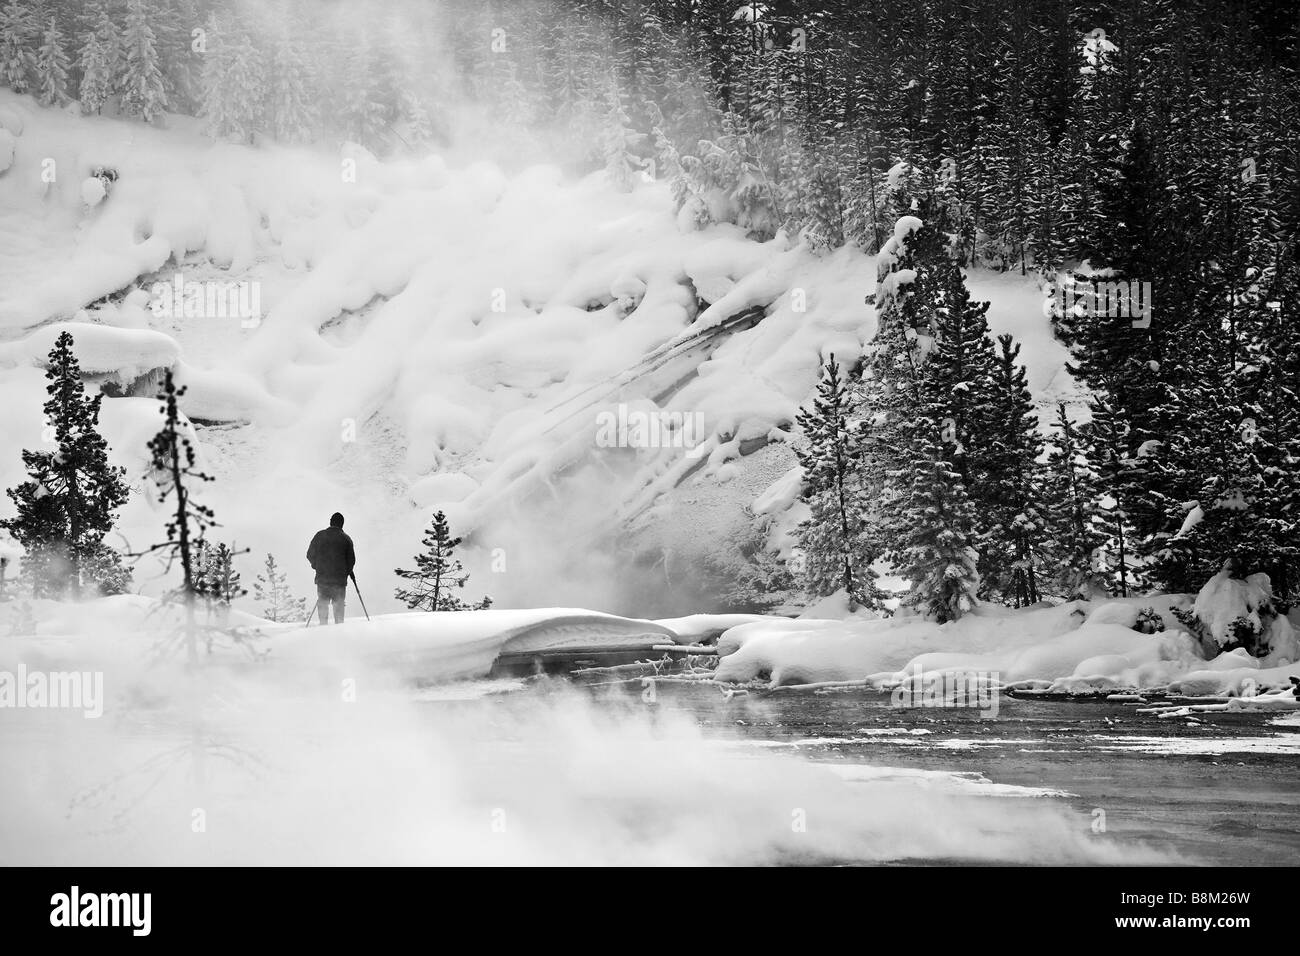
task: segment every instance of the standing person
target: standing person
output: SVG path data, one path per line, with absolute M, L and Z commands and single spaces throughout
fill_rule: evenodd
M 335 623 L 343 623 L 347 582 L 353 571 L 355 563 L 355 554 L 352 540 L 342 529 L 344 522 L 343 514 L 335 512 L 330 519 L 330 526 L 316 533 L 309 546 L 306 557 L 315 572 L 315 582 L 318 592 L 317 610 L 321 625 L 327 624 L 329 608 L 332 604 Z

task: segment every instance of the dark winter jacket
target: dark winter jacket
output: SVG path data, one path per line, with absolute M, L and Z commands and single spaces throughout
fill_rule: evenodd
M 316 572 L 315 581 L 316 585 L 327 585 L 340 586 L 345 585 L 355 565 L 355 554 L 352 540 L 340 527 L 329 527 L 316 533 L 309 546 L 306 558 Z

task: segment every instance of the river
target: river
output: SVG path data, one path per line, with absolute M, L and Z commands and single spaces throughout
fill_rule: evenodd
M 971 708 L 898 708 L 888 694 L 864 689 L 801 691 L 727 688 L 669 666 L 656 676 L 597 670 L 433 690 L 422 702 L 439 718 L 456 711 L 458 725 L 478 709 L 528 720 L 539 700 L 580 697 L 600 719 L 618 723 L 651 713 L 651 723 L 694 724 L 702 738 L 729 755 L 789 755 L 792 761 L 828 766 L 842 779 L 900 787 L 919 796 L 936 791 L 979 806 L 998 805 L 996 820 L 949 801 L 925 813 L 951 814 L 944 838 L 900 842 L 897 852 L 875 852 L 890 827 L 921 831 L 936 825 L 934 819 L 910 819 L 904 807 L 871 835 L 869 857 L 817 853 L 796 862 L 880 862 L 902 864 L 981 862 L 1171 862 L 1192 865 L 1290 865 L 1300 848 L 1300 722 L 1264 714 L 1204 714 L 1169 719 L 1139 712 L 1138 705 L 1102 700 L 1046 701 L 1002 697 L 995 717 Z M 1118 856 L 1057 855 L 1048 842 L 1016 839 L 1015 830 L 1041 828 L 1045 805 L 1061 815 L 1069 829 L 1117 851 Z M 991 829 L 1007 829 L 1007 846 L 967 855 L 964 849 Z M 788 862 L 789 854 L 777 851 L 745 862 Z M 477 697 L 474 687 L 503 692 Z M 605 799 L 604 791 L 587 795 L 595 804 Z M 688 776 L 682 786 L 702 786 Z M 485 755 L 494 745 L 485 734 Z

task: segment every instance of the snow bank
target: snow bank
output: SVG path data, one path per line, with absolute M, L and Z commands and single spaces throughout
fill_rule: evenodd
M 764 622 L 783 619 L 763 615 L 745 614 L 695 614 L 682 617 L 667 619 L 661 619 L 654 622 L 673 632 L 680 643 L 702 643 L 717 637 L 724 632 L 744 624 Z
M 1092 604 L 1081 601 L 1017 611 L 986 604 L 956 622 L 940 625 L 918 618 L 901 617 L 881 620 L 771 620 L 741 624 L 724 632 L 718 639 L 719 662 L 715 679 L 730 682 L 766 680 L 770 686 L 857 682 L 886 689 L 925 673 L 982 672 L 1004 686 L 1017 685 L 1063 693 L 1084 693 L 1128 688 L 1185 687 L 1200 693 L 1237 693 L 1247 677 L 1258 687 L 1284 686 L 1292 667 L 1260 670 L 1236 654 L 1206 663 L 1196 639 L 1180 626 L 1169 610 L 1188 601 L 1187 596 L 1151 596 Z M 1132 629 L 1142 609 L 1153 608 L 1169 626 L 1153 635 Z
M 84 373 L 91 374 L 111 374 L 123 385 L 130 385 L 138 377 L 151 370 L 172 367 L 179 359 L 180 349 L 176 341 L 166 334 L 154 330 L 126 329 L 81 322 L 59 322 L 44 326 L 19 341 L 0 344 L 0 365 L 12 367 L 19 365 L 44 366 L 58 336 L 66 331 L 72 334 L 74 341 L 73 350 Z
M 219 638 L 210 652 L 226 663 L 246 663 L 255 659 L 269 668 L 296 671 L 382 669 L 404 681 L 440 682 L 486 676 L 501 655 L 544 655 L 549 652 L 579 650 L 596 652 L 649 651 L 654 645 L 677 641 L 678 635 L 661 624 L 579 609 L 552 608 L 431 613 L 413 612 L 379 615 L 369 621 L 354 618 L 338 625 L 277 624 L 231 609 L 224 622 L 238 634 L 237 642 Z M 0 632 L 12 631 L 15 636 L 0 644 L 0 663 L 62 670 L 138 662 L 171 639 L 182 620 L 180 609 L 140 595 L 120 595 L 76 604 L 43 600 L 30 602 L 30 610 L 15 600 L 0 605 Z
M 1168 688 L 1171 693 L 1192 697 L 1217 696 L 1249 698 L 1258 693 L 1292 689 L 1291 677 L 1300 678 L 1300 663 L 1264 668 L 1256 662 L 1251 666 L 1241 666 L 1241 658 L 1233 654 L 1226 654 L 1205 663 L 1202 669 L 1193 670 L 1170 682 Z

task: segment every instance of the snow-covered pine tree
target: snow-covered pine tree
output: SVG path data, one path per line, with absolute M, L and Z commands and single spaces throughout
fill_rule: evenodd
M 663 83 L 663 110 L 669 122 L 664 131 L 685 153 L 685 144 L 693 144 L 712 135 L 718 127 L 718 103 L 710 94 L 710 79 L 707 58 L 702 55 L 700 37 L 691 31 L 684 35 L 678 34 L 668 36 L 670 47 L 665 53 L 667 68 Z
M 825 251 L 836 248 L 844 243 L 846 223 L 846 201 L 842 178 L 841 158 L 832 137 L 822 137 L 819 142 L 811 143 L 805 151 L 809 158 L 803 170 L 804 182 L 800 191 L 802 198 L 802 232 L 812 250 Z
M 975 499 L 976 492 L 997 476 L 997 470 L 989 458 L 1000 438 L 994 405 L 996 398 L 994 382 L 997 359 L 986 318 L 989 302 L 972 302 L 961 268 L 945 260 L 933 291 L 934 326 L 931 332 L 933 340 L 923 371 L 922 391 L 940 424 L 945 457 L 953 464 Z
M 108 593 L 117 593 L 129 583 L 129 574 L 121 565 L 120 556 L 103 542 L 128 494 L 123 468 L 108 464 L 108 446 L 97 430 L 102 396 L 87 397 L 70 332 L 61 332 L 49 354 L 46 372 L 48 398 L 43 409 L 55 448 L 52 452 L 23 450 L 22 457 L 29 478 L 7 492 L 17 508 L 17 515 L 0 523 L 26 549 L 25 573 L 30 576 L 36 596 L 79 598 L 88 584 Z
M 55 20 L 51 17 L 45 30 L 33 63 L 34 84 L 38 101 L 47 106 L 62 106 L 69 101 L 68 87 L 69 59 L 64 47 L 63 39 Z
M 308 60 L 298 36 L 290 32 L 280 36 L 274 43 L 270 66 L 265 78 L 266 101 L 263 112 L 273 137 L 287 143 L 302 143 L 311 140 L 318 123 L 316 98 L 311 94 L 312 78 L 309 72 Z
M 902 412 L 895 435 L 897 464 L 888 474 L 892 497 L 887 510 L 892 562 L 913 583 L 909 602 L 942 621 L 955 619 L 973 607 L 981 578 L 978 571 L 981 517 L 973 500 L 973 488 L 991 474 L 986 454 L 991 444 L 990 407 L 994 359 L 985 316 L 987 303 L 971 303 L 960 268 L 936 251 L 928 266 L 918 270 L 907 291 L 909 310 L 927 317 L 932 344 L 913 373 L 912 404 Z M 930 241 L 936 245 L 942 241 L 936 234 Z M 912 233 L 913 241 L 926 226 Z
M 857 158 L 846 186 L 845 231 L 866 253 L 873 254 L 879 251 L 888 234 L 884 206 L 884 177 L 878 166 L 881 149 L 877 132 L 869 128 L 858 132 L 858 141 L 849 154 Z
M 215 544 L 202 538 L 198 543 L 196 565 L 197 569 L 196 582 L 197 592 L 207 600 L 210 610 L 218 605 L 228 606 L 235 600 L 247 593 L 241 586 L 239 572 L 234 568 L 233 559 L 236 553 L 222 541 Z
M 1046 543 L 1042 476 L 1039 461 L 1043 444 L 1037 429 L 1037 418 L 1024 367 L 1018 360 L 1020 348 L 1008 333 L 998 336 L 998 352 L 995 362 L 987 420 L 990 426 L 986 447 L 979 452 L 985 474 L 975 495 L 979 511 L 982 593 L 1019 608 L 1035 604 L 1041 599 L 1045 563 L 1043 550 Z
M 120 74 L 116 84 L 122 93 L 122 113 L 150 122 L 162 113 L 168 103 L 158 60 L 155 35 L 149 23 L 149 9 L 144 0 L 127 0 L 125 26 L 122 38 L 123 53 Z
M 1023 240 L 1028 219 L 1023 168 L 1024 154 L 1016 151 L 1014 127 L 1004 120 L 985 127 L 975 148 L 978 168 L 984 171 L 981 183 L 987 191 L 980 198 L 979 207 L 981 215 L 978 225 L 978 237 L 975 253 L 978 261 L 1000 270 L 1019 268 L 1023 252 Z
M 667 54 L 670 47 L 663 20 L 652 11 L 639 9 L 639 5 L 627 11 L 627 15 L 621 17 L 618 32 L 620 58 L 626 69 L 626 91 L 632 103 L 649 106 L 662 98 L 664 78 L 668 72 Z
M 452 536 L 446 516 L 441 510 L 434 514 L 422 543 L 427 550 L 415 557 L 416 568 L 412 570 L 395 569 L 394 573 L 400 578 L 413 583 L 408 587 L 400 587 L 395 590 L 395 597 L 406 603 L 408 607 L 432 612 L 488 609 L 491 605 L 491 598 L 485 597 L 476 604 L 468 604 L 460 598 L 458 592 L 465 587 L 469 576 L 455 555 L 455 550 L 463 540 Z
M 920 426 L 932 430 L 929 440 L 918 430 L 909 467 L 897 476 L 900 481 L 910 477 L 910 483 L 895 501 L 901 512 L 895 519 L 896 543 L 888 557 L 899 573 L 913 583 L 906 602 L 941 623 L 957 619 L 975 607 L 979 588 L 978 555 L 974 546 L 975 508 L 958 473 L 944 457 L 944 445 L 938 432 L 941 426 L 931 419 Z
M 1095 479 L 1097 498 L 1093 505 L 1093 522 L 1103 538 L 1103 557 L 1108 586 L 1112 593 L 1125 597 L 1141 587 L 1140 564 L 1136 557 L 1136 535 L 1130 510 L 1138 492 L 1139 465 L 1129 450 L 1131 442 L 1129 426 L 1105 398 L 1096 398 L 1090 403 L 1091 419 L 1080 431 Z
M 1278 574 L 1294 551 L 1287 505 L 1276 495 L 1296 471 L 1283 448 L 1287 441 L 1277 427 L 1289 414 L 1273 404 L 1278 384 L 1277 369 L 1286 365 L 1291 346 L 1276 347 L 1285 336 L 1284 276 L 1295 268 L 1293 252 L 1277 240 L 1271 169 L 1255 167 L 1254 155 L 1263 139 L 1256 116 L 1257 96 L 1225 91 L 1222 100 L 1206 107 L 1206 122 L 1181 132 L 1180 142 L 1192 156 L 1178 182 L 1181 191 L 1208 197 L 1195 203 L 1196 219 L 1188 224 L 1207 247 L 1195 275 L 1197 298 L 1162 318 L 1166 326 L 1177 324 L 1177 346 L 1168 350 L 1160 372 L 1169 390 L 1151 417 L 1160 440 L 1145 496 L 1156 516 L 1152 527 L 1138 526 L 1150 534 L 1153 576 L 1166 590 L 1197 591 L 1228 562 L 1243 578 L 1258 572 Z
M 1127 309 L 1116 308 L 1104 293 L 1098 292 L 1091 276 L 1079 277 L 1076 289 L 1084 298 L 1069 314 L 1056 317 L 1057 327 L 1071 347 L 1076 363 L 1072 371 L 1095 391 L 1104 394 L 1112 410 L 1127 422 L 1135 445 L 1160 437 L 1151 416 L 1166 394 L 1160 374 L 1162 344 L 1173 330 L 1172 319 L 1181 313 L 1180 301 L 1188 294 L 1178 279 L 1185 238 L 1173 225 L 1168 208 L 1166 175 L 1142 125 L 1135 125 L 1115 169 L 1098 184 L 1100 210 L 1092 243 L 1086 251 L 1092 265 L 1101 270 L 1100 279 L 1113 282 L 1151 282 L 1153 302 L 1159 303 L 1160 321 L 1149 320 L 1145 326 Z
M 121 71 L 121 38 L 106 8 L 99 7 L 93 29 L 85 34 L 79 62 L 82 74 L 79 90 L 79 98 L 83 114 L 100 113 L 115 89 L 114 85 Z
M 1179 350 L 1179 359 L 1197 371 L 1169 399 L 1161 415 L 1173 424 L 1155 453 L 1157 476 L 1152 496 L 1167 518 L 1166 533 L 1156 536 L 1152 573 L 1165 589 L 1196 592 L 1227 563 L 1241 579 L 1260 572 L 1268 574 L 1282 596 L 1292 591 L 1300 545 L 1294 533 L 1300 484 L 1297 385 L 1292 371 L 1300 364 L 1294 344 L 1300 322 L 1294 290 L 1288 294 L 1285 276 L 1281 282 L 1269 284 L 1256 308 L 1243 308 L 1235 320 L 1210 322 L 1192 332 Z M 1290 284 L 1300 282 L 1300 267 L 1283 259 L 1277 267 L 1292 273 Z M 1211 304 L 1207 311 L 1222 320 L 1223 308 Z
M 589 94 L 585 82 L 587 74 L 584 68 L 587 41 L 585 21 L 568 22 L 557 20 L 542 27 L 549 55 L 542 67 L 543 100 L 547 118 L 567 135 L 577 134 L 588 120 Z
M 300 622 L 305 619 L 307 612 L 306 599 L 292 595 L 287 582 L 287 576 L 278 566 L 273 555 L 268 552 L 262 572 L 257 575 L 253 587 L 254 597 L 264 618 L 276 622 Z
M 690 187 L 682 169 L 679 153 L 667 132 L 667 122 L 657 104 L 649 102 L 647 109 L 650 125 L 654 164 L 653 168 L 654 178 L 668 180 L 674 204 L 674 211 L 679 212 L 690 197 Z
M 937 334 L 937 304 L 942 296 L 941 287 L 951 265 L 944 251 L 942 238 L 933 226 L 912 215 L 899 218 L 878 259 L 878 280 L 875 298 L 877 330 L 861 386 L 868 450 L 866 463 L 874 500 L 886 500 L 900 491 L 895 477 L 912 463 L 912 440 L 917 428 L 915 415 L 922 405 L 923 368 L 928 346 Z M 882 543 L 889 548 L 894 544 L 888 520 L 881 527 Z M 875 509 L 887 515 L 889 507 Z
M 339 117 L 345 135 L 353 141 L 370 149 L 377 149 L 384 144 L 389 117 L 375 59 L 364 38 L 348 51 L 343 67 L 343 99 L 340 105 Z
M 419 150 L 427 146 L 433 140 L 434 132 L 431 118 L 424 104 L 423 98 L 416 91 L 404 90 L 401 98 L 400 121 L 403 127 L 403 137 L 409 147 L 415 150 Z
M 771 238 L 779 224 L 780 213 L 775 192 L 756 163 L 752 140 L 739 117 L 728 113 L 722 119 L 722 132 L 713 140 L 701 140 L 698 145 L 699 155 L 683 155 L 680 159 L 696 204 L 696 220 L 701 226 L 717 218 L 742 226 L 752 237 L 762 240 Z
M 168 106 L 174 112 L 196 113 L 201 107 L 202 96 L 201 73 L 202 56 L 193 50 L 193 29 L 204 20 L 198 0 L 154 0 L 150 7 L 150 25 L 155 35 L 155 46 L 158 56 L 158 65 Z
M 397 21 L 390 20 L 378 30 L 372 59 L 376 72 L 374 79 L 374 95 L 378 104 L 385 136 L 391 136 L 393 125 L 401 118 L 404 94 L 412 85 L 413 70 L 411 64 L 420 54 L 408 48 L 405 35 L 401 32 Z
M 38 33 L 38 26 L 32 22 L 30 11 L 21 0 L 10 0 L 0 11 L 0 80 L 16 93 L 26 92 L 30 85 L 33 54 L 31 47 Z
M 862 471 L 864 449 L 862 427 L 853 419 L 852 383 L 832 354 L 824 365 L 812 407 L 800 411 L 797 420 L 807 444 L 794 450 L 803 468 L 802 498 L 808 505 L 812 515 L 799 526 L 799 543 L 804 556 L 803 587 L 810 596 L 822 597 L 843 589 L 851 608 L 878 606 L 881 596 L 871 566 L 877 555 L 866 521 L 867 501 Z
M 605 93 L 606 105 L 603 118 L 602 151 L 606 176 L 615 189 L 624 192 L 630 191 L 635 178 L 643 164 L 633 149 L 643 137 L 631 128 L 631 122 L 624 104 L 624 94 L 612 83 Z
M 532 126 L 536 117 L 535 98 L 531 89 L 521 78 L 520 67 L 515 55 L 500 53 L 491 57 L 486 88 L 493 112 L 511 130 L 521 130 Z M 609 140 L 602 136 L 602 148 L 609 149 Z M 608 107 L 605 112 L 605 121 L 612 121 Z
M 1051 593 L 1066 599 L 1087 598 L 1108 593 L 1104 578 L 1096 571 L 1096 553 L 1105 541 L 1092 522 L 1096 497 L 1094 477 L 1089 467 L 1077 426 L 1070 420 L 1064 403 L 1058 403 L 1054 427 L 1048 438 L 1041 499 L 1047 530 L 1045 539 L 1052 569 L 1049 587 Z
M 1028 159 L 1030 168 L 1026 200 L 1026 210 L 1028 226 L 1027 246 L 1034 268 L 1045 275 L 1054 275 L 1063 265 L 1068 253 L 1070 223 L 1066 219 L 1066 211 L 1070 206 L 1068 195 L 1070 187 L 1062 166 L 1063 156 L 1046 129 L 1037 126 L 1030 131 L 1031 143 Z
M 203 98 L 201 112 L 211 136 L 246 144 L 261 125 L 266 94 L 260 55 L 247 31 L 218 24 L 214 16 L 208 25 L 208 52 L 205 58 L 202 78 Z

